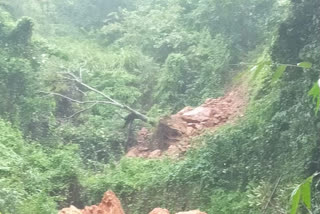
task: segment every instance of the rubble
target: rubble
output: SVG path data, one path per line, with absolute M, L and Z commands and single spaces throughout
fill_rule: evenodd
M 156 129 L 153 133 L 145 128 L 142 128 L 137 134 L 137 145 L 129 149 L 129 150 L 126 156 L 129 157 L 156 158 L 160 158 L 163 156 L 167 156 L 177 158 L 186 152 L 190 147 L 190 139 L 201 134 L 206 130 L 214 130 L 218 127 L 228 122 L 232 122 L 236 117 L 241 117 L 247 102 L 246 97 L 247 90 L 243 87 L 237 87 L 232 90 L 223 97 L 215 99 L 210 98 L 205 100 L 203 104 L 197 107 L 193 107 L 187 106 L 177 113 L 166 118 L 161 119 Z
M 104 196 L 100 204 L 98 205 L 87 206 L 83 209 L 82 210 L 75 208 L 77 207 L 72 206 L 69 208 L 65 208 L 61 210 L 58 214 L 125 214 L 122 208 L 121 203 L 120 201 L 112 191 L 107 191 L 104 195 Z

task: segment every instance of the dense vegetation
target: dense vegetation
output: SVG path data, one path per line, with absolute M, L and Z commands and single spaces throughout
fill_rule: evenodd
M 218 213 L 287 213 L 290 195 L 295 186 L 305 178 L 320 170 L 319 137 L 320 122 L 311 94 L 319 98 L 318 86 L 313 84 L 318 80 L 320 52 L 319 38 L 320 4 L 318 0 L 148 0 L 41 0 L 11 0 L 0 3 L 0 214 L 47 214 L 56 213 L 58 209 L 73 204 L 79 207 L 98 202 L 105 191 L 111 189 L 119 196 L 127 212 L 136 214 L 147 213 L 154 207 L 165 207 L 173 211 L 187 210 L 199 208 L 211 214 Z M 99 99 L 97 94 L 63 76 L 66 72 L 76 75 L 85 83 L 90 85 L 121 103 L 145 114 L 153 122 L 188 105 L 196 106 L 208 98 L 221 96 L 234 81 L 247 82 L 250 98 L 245 116 L 235 124 L 223 126 L 213 134 L 209 133 L 194 140 L 200 147 L 191 151 L 180 161 L 167 159 L 159 160 L 129 159 L 122 157 L 127 149 L 134 144 L 132 132 L 124 126 L 124 118 L 130 112 L 112 105 L 78 104 L 55 94 L 62 94 L 82 102 Z M 305 69 L 289 65 L 282 77 L 274 81 L 274 74 L 278 64 L 294 65 L 303 61 L 312 62 L 312 68 Z M 314 186 L 313 203 L 313 213 L 320 213 L 319 190 Z M 133 131 L 150 124 L 134 121 Z M 274 194 L 274 187 L 279 180 L 279 184 Z M 89 109 L 80 113 L 85 108 Z

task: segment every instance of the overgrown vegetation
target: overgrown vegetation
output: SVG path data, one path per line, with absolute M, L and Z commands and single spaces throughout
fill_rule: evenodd
M 179 211 L 199 208 L 208 213 L 253 213 L 288 213 L 290 196 L 296 185 L 319 170 L 319 116 L 314 113 L 315 106 L 310 95 L 319 101 L 319 87 L 314 83 L 318 80 L 320 52 L 319 42 L 320 2 L 316 0 L 303 1 L 267 0 L 156 0 L 86 1 L 80 0 L 58 1 L 13 0 L 0 3 L 0 214 L 50 214 L 70 204 L 80 207 L 98 202 L 105 191 L 111 189 L 119 196 L 127 213 L 138 214 L 147 213 L 155 207 L 165 207 L 173 211 Z M 160 117 L 173 113 L 188 105 L 196 106 L 208 98 L 221 96 L 233 81 L 247 81 L 250 99 L 245 116 L 234 124 L 222 127 L 214 133 L 208 133 L 193 140 L 199 145 L 199 149 L 193 149 L 181 160 L 151 160 L 122 158 L 127 149 L 135 143 L 133 133 L 143 126 L 150 126 L 137 120 L 130 131 L 124 126 L 128 112 L 113 105 L 80 105 L 62 97 L 48 95 L 61 94 L 78 101 L 97 100 L 97 94 L 63 77 L 64 72 L 69 72 L 100 91 L 157 121 Z M 314 186 L 312 213 L 319 213 L 318 187 Z M 295 65 L 301 62 L 313 63 L 296 66 L 279 67 L 274 65 Z

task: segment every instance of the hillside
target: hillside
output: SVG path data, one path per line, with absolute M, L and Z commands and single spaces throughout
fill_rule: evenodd
M 227 92 L 225 96 L 214 99 L 209 98 L 204 101 L 206 102 L 197 107 L 187 106 L 175 114 L 164 118 L 161 118 L 157 126 L 151 130 L 144 127 L 138 132 L 136 138 L 137 144 L 129 149 L 125 157 L 135 157 L 152 158 L 169 157 L 176 158 L 180 157 L 192 147 L 191 143 L 192 139 L 206 132 L 211 131 L 211 133 L 218 128 L 227 123 L 234 123 L 238 118 L 243 116 L 248 98 L 246 83 L 245 79 L 242 83 L 234 86 Z
M 318 176 L 311 183 L 310 176 L 320 170 L 319 132 L 320 124 L 319 115 L 320 91 L 318 83 L 320 67 L 320 24 L 320 1 L 316 0 L 143 0 L 23 0 L 0 1 L 0 214 L 56 214 L 59 210 L 72 205 L 80 209 L 100 203 L 105 191 L 112 190 L 121 202 L 124 213 L 131 214 L 149 213 L 156 207 L 166 208 L 167 212 L 174 213 L 189 210 L 198 210 L 210 214 L 231 214 L 320 213 Z

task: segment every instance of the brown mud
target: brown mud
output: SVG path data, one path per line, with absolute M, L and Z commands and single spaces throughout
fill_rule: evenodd
M 225 96 L 214 99 L 209 98 L 201 105 L 197 107 L 192 107 L 188 106 L 177 113 L 166 118 L 161 119 L 158 124 L 155 131 L 151 131 L 143 127 L 137 134 L 137 144 L 128 150 L 126 156 L 129 157 L 156 158 L 160 158 L 164 156 L 173 157 L 178 157 L 184 154 L 191 146 L 191 138 L 201 135 L 205 131 L 211 130 L 212 131 L 225 124 L 234 122 L 237 118 L 242 117 L 248 100 L 247 88 L 245 84 L 243 83 L 234 87 L 227 92 Z

